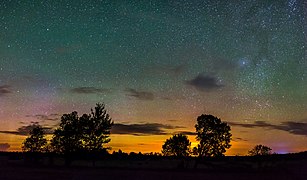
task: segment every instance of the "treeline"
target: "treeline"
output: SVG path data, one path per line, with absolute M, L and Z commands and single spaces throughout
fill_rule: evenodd
M 105 104 L 97 103 L 94 109 L 91 109 L 90 113 L 79 116 L 77 112 L 75 111 L 69 114 L 63 114 L 59 125 L 54 131 L 51 140 L 47 141 L 44 130 L 44 128 L 37 124 L 33 128 L 28 136 L 23 143 L 22 150 L 27 153 L 33 155 L 42 153 L 55 154 L 60 155 L 65 157 L 66 164 L 69 165 L 75 156 L 83 156 L 92 159 L 94 164 L 98 157 L 109 155 L 108 151 L 112 148 L 104 146 L 110 142 L 110 131 L 114 123 L 105 108 Z M 231 139 L 232 135 L 230 126 L 225 122 L 223 122 L 218 118 L 212 115 L 205 115 L 203 114 L 198 117 L 195 125 L 196 133 L 196 140 L 200 143 L 195 147 L 191 148 L 191 143 L 186 135 L 179 133 L 180 134 L 175 134 L 164 142 L 161 153 L 147 154 L 153 156 L 165 156 L 186 157 L 190 156 L 203 157 L 219 157 L 224 156 L 226 150 L 231 147 Z M 249 151 L 249 155 L 266 155 L 271 154 L 271 148 L 262 145 L 258 145 Z M 115 156 L 125 156 L 125 152 L 120 151 L 112 153 Z M 130 155 L 135 157 L 143 155 L 142 153 L 130 153 Z
M 49 143 L 47 142 L 43 128 L 39 125 L 35 126 L 30 132 L 30 135 L 24 140 L 22 148 L 24 152 L 28 152 L 33 154 L 37 153 L 50 152 L 59 154 L 64 155 L 67 165 L 70 164 L 73 159 L 77 155 L 92 156 L 93 162 L 96 158 L 95 155 L 101 154 L 105 154 L 108 148 L 103 146 L 110 141 L 110 132 L 113 122 L 108 113 L 106 112 L 105 105 L 100 103 L 97 103 L 95 108 L 90 110 L 92 111 L 88 114 L 84 114 L 79 117 L 77 112 L 75 111 L 69 114 L 63 114 L 58 128 L 56 128 Z

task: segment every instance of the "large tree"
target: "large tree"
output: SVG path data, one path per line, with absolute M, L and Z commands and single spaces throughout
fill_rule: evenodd
M 80 151 L 82 148 L 82 128 L 79 120 L 78 113 L 75 111 L 69 114 L 63 114 L 61 118 L 61 122 L 59 126 L 54 132 L 53 137 L 51 141 L 51 145 L 53 150 L 58 153 L 67 154 Z
M 47 143 L 47 141 L 45 137 L 45 134 L 42 127 L 39 125 L 34 123 L 32 131 L 31 129 L 28 137 L 27 137 L 23 143 L 22 149 L 24 152 L 28 152 L 35 153 L 45 152 Z
M 271 150 L 273 150 L 269 147 L 264 145 L 258 144 L 260 145 L 257 145 L 252 149 L 249 151 L 248 150 L 248 155 L 252 156 L 265 155 L 269 155 L 271 154 Z
M 198 154 L 201 158 L 201 156 L 212 157 L 223 156 L 227 148 L 228 150 L 231 146 L 230 142 L 231 140 L 231 136 L 232 136 L 230 127 L 227 123 L 223 122 L 218 118 L 212 115 L 205 115 L 203 114 L 197 118 L 197 123 L 195 126 L 197 135 L 196 138 L 199 142 L 198 147 Z
M 162 146 L 162 154 L 165 156 L 176 156 L 180 157 L 189 156 L 191 143 L 186 135 L 180 134 L 176 134 L 174 135 L 165 141 L 165 142 Z

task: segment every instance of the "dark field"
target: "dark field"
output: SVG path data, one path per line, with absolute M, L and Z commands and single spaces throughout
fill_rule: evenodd
M 198 179 L 206 179 L 210 180 L 217 179 L 249 179 L 253 180 L 278 179 L 284 180 L 291 179 L 306 179 L 307 173 L 305 172 L 292 172 L 280 170 L 281 171 L 267 171 L 261 172 L 257 171 L 253 172 L 214 172 L 185 170 L 181 171 L 177 170 L 153 170 L 143 169 L 139 170 L 135 169 L 120 169 L 112 168 L 114 169 L 86 168 L 50 168 L 44 167 L 40 168 L 22 167 L 1 167 L 0 179 L 33 179 L 31 180 L 46 179 L 50 180 L 57 179 L 119 179 L 127 179 L 148 180 L 165 179 L 169 180 L 174 179 L 178 180 L 191 179 L 197 178 Z
M 76 160 L 68 167 L 64 166 L 63 161 L 59 158 L 55 160 L 52 166 L 47 163 L 47 158 L 39 163 L 27 162 L 22 159 L 11 159 L 8 157 L 2 156 L 0 159 L 0 179 L 29 179 L 33 180 L 40 179 L 48 179 L 52 180 L 57 179 L 105 179 L 110 180 L 115 179 L 158 180 L 166 179 L 169 180 L 174 179 L 178 180 L 189 179 L 206 179 L 210 180 L 217 179 L 248 179 L 263 180 L 267 179 L 278 180 L 284 180 L 293 179 L 302 180 L 307 179 L 307 161 L 305 156 L 280 156 L 272 158 L 257 159 L 249 157 L 227 157 L 220 159 L 201 160 L 196 169 L 194 167 L 195 159 L 191 158 L 185 161 L 161 157 L 157 158 L 141 159 L 109 159 L 97 162 L 94 168 L 92 162 L 87 160 Z

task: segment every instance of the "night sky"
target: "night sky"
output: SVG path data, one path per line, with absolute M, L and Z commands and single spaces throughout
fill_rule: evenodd
M 185 132 L 193 142 L 192 146 L 197 145 L 194 137 L 196 118 L 202 114 L 211 114 L 220 118 L 230 124 L 233 136 L 232 147 L 226 154 L 231 155 L 244 154 L 256 144 L 263 144 L 271 147 L 276 153 L 307 151 L 307 3 L 302 0 L 274 0 L 260 1 L 256 0 L 222 1 L 211 0 L 203 1 L 192 0 L 128 1 L 97 0 L 87 1 L 74 0 L 40 1 L 29 0 L 25 1 L 7 0 L 0 3 L 0 150 L 19 150 L 31 123 L 37 122 L 50 130 L 58 125 L 60 117 L 63 113 L 69 113 L 76 110 L 79 114 L 88 113 L 97 102 L 104 102 L 109 113 L 116 124 L 113 128 L 110 145 L 113 150 L 152 152 L 159 152 L 165 140 L 175 133 Z

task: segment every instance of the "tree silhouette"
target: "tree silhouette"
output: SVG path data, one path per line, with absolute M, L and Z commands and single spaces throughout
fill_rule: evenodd
M 47 141 L 45 137 L 45 134 L 42 127 L 41 126 L 37 124 L 32 124 L 33 128 L 30 132 L 29 138 L 28 136 L 23 143 L 22 150 L 25 152 L 38 153 L 45 152 L 47 143 Z
M 107 148 L 103 147 L 104 144 L 108 143 L 111 139 L 109 138 L 110 134 L 110 130 L 113 125 L 113 121 L 107 113 L 105 109 L 105 105 L 100 103 L 97 103 L 95 109 L 91 109 L 91 111 L 90 115 L 88 115 L 84 114 L 81 118 L 80 116 L 80 121 L 82 129 L 82 138 L 83 146 L 86 151 L 86 152 L 90 153 L 93 164 L 93 166 L 95 166 L 95 162 L 96 156 L 99 153 L 105 153 Z
M 227 148 L 228 150 L 231 146 L 230 142 L 232 134 L 230 132 L 231 128 L 230 127 L 227 123 L 223 122 L 218 118 L 212 115 L 203 115 L 203 114 L 197 118 L 197 123 L 195 126 L 197 134 L 196 138 L 199 142 L 198 147 L 198 153 L 199 157 L 203 156 L 210 157 L 223 156 Z
M 78 113 L 76 111 L 69 114 L 64 114 L 61 118 L 61 122 L 59 127 L 54 132 L 53 137 L 51 141 L 51 145 L 53 150 L 58 153 L 64 154 L 66 160 L 66 164 L 69 165 L 73 155 L 78 153 L 85 152 L 89 153 L 92 155 L 104 151 L 103 144 L 108 143 L 110 140 L 109 136 L 111 127 L 112 127 L 113 123 L 110 117 L 106 112 L 104 104 L 97 103 L 95 109 L 91 109 L 91 114 L 84 114 L 80 117 L 78 117 Z
M 84 143 L 83 145 L 88 152 L 92 152 L 93 153 L 102 151 L 104 149 L 103 144 L 110 142 L 110 137 L 109 139 L 110 131 L 111 127 L 113 126 L 113 122 L 109 115 L 106 111 L 105 109 L 105 105 L 100 103 L 97 103 L 95 109 L 91 109 L 91 114 L 89 115 L 84 114 L 80 119 L 80 121 L 83 133 L 82 132 L 83 137 L 82 138 Z
M 54 151 L 58 153 L 66 154 L 66 155 L 71 153 L 80 151 L 82 148 L 82 132 L 78 115 L 79 114 L 75 111 L 69 114 L 64 114 L 61 118 L 61 122 L 59 126 L 54 132 L 53 137 L 51 141 L 51 144 Z
M 256 145 L 254 148 L 249 151 L 248 150 L 248 155 L 253 156 L 265 155 L 269 155 L 271 154 L 271 150 L 272 150 L 270 147 L 266 146 L 259 144 L 261 145 Z
M 189 155 L 190 151 L 190 147 L 191 143 L 186 135 L 180 134 L 176 134 L 171 137 L 165 141 L 165 142 L 162 146 L 162 154 L 165 156 L 171 156 L 184 157 Z
M 54 152 L 61 154 L 63 154 L 65 158 L 65 163 L 68 167 L 69 166 L 72 160 L 73 156 L 82 150 L 82 132 L 78 115 L 79 114 L 75 111 L 69 114 L 63 114 L 61 118 L 61 122 L 59 126 L 54 132 L 53 136 L 51 140 L 51 145 Z

